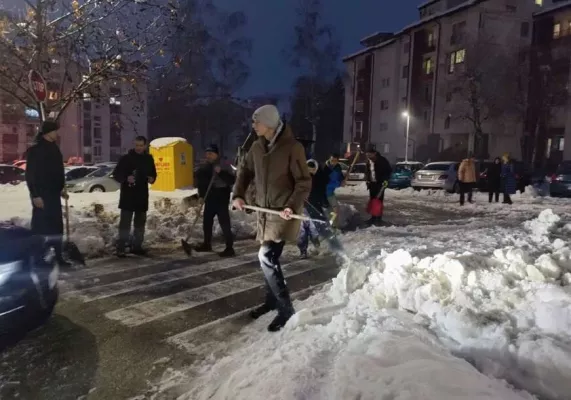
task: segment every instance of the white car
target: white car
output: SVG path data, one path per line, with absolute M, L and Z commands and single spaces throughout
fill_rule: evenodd
M 411 182 L 411 186 L 416 190 L 429 189 L 438 189 L 445 190 L 451 193 L 457 193 L 459 188 L 457 177 L 458 170 L 460 163 L 449 161 L 447 162 L 435 162 L 427 164 L 423 168 L 416 172 Z

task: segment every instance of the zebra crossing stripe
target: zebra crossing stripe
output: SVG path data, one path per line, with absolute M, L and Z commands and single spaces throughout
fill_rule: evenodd
M 109 312 L 104 315 L 108 318 L 117 321 L 129 327 L 139 326 L 175 313 L 187 310 L 236 294 L 248 291 L 263 285 L 260 270 L 230 280 L 222 281 L 144 302 Z M 286 278 L 291 277 L 324 267 L 323 264 L 302 260 L 284 266 L 284 274 Z
M 190 329 L 170 337 L 166 339 L 167 342 L 187 349 L 193 348 L 192 342 L 196 335 L 201 332 L 211 328 L 239 318 L 245 315 L 260 305 L 256 305 L 256 306 L 245 309 L 231 314 L 227 316 Z M 307 293 L 310 293 L 324 286 L 328 282 L 323 282 L 318 284 L 309 286 L 291 294 L 292 300 Z
M 70 291 L 61 295 L 65 299 L 77 298 L 82 302 L 87 303 L 127 293 L 138 290 L 188 278 L 202 275 L 213 272 L 237 267 L 253 263 L 257 263 L 257 253 L 252 253 L 239 256 L 227 262 L 222 262 L 219 260 L 197 265 L 193 265 L 183 268 L 147 275 L 140 277 L 74 291 Z

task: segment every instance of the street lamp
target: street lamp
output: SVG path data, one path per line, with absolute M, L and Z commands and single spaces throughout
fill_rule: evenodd
M 406 132 L 405 137 L 406 135 L 405 142 L 405 162 L 408 162 L 408 151 L 410 124 L 410 114 L 407 110 L 402 113 L 403 118 L 407 119 L 406 120 Z

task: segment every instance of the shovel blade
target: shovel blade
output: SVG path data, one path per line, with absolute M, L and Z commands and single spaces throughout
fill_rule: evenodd
M 67 254 L 69 259 L 75 263 L 85 266 L 85 259 L 75 243 L 71 242 L 66 242 L 64 246 L 64 252 Z
M 184 252 L 190 257 L 192 254 L 192 247 L 186 240 L 182 239 L 181 240 L 181 244 Z

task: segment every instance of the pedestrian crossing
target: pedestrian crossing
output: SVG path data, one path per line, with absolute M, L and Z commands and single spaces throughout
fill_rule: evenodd
M 151 259 L 108 259 L 89 266 L 83 270 L 68 272 L 60 281 L 61 298 L 60 303 L 73 305 L 86 312 L 128 331 L 133 331 L 133 335 L 152 333 L 152 337 L 163 341 L 175 336 L 178 342 L 189 339 L 203 326 L 211 326 L 243 313 L 261 303 L 264 294 L 263 275 L 259 267 L 256 243 L 251 243 L 237 248 L 238 256 L 230 259 L 221 259 L 215 254 L 202 254 L 189 257 L 181 253 L 175 253 Z M 296 255 L 285 254 L 282 261 L 284 273 L 292 292 L 304 291 L 330 280 L 338 271 L 333 257 L 325 255 L 306 260 L 299 260 Z

